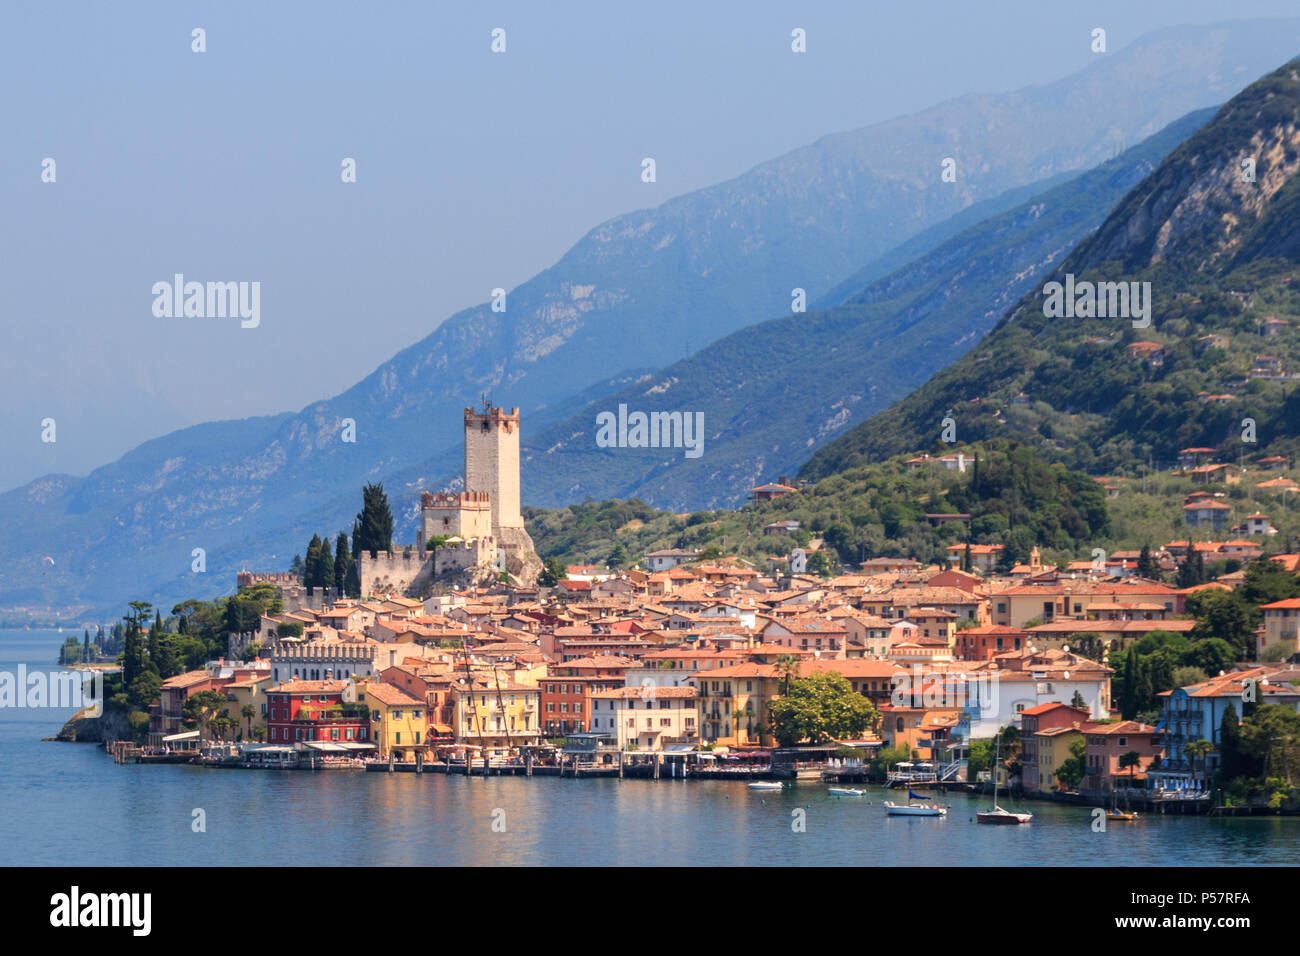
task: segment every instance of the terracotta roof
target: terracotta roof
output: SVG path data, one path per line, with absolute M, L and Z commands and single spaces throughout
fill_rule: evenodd
M 367 698 L 372 698 L 388 706 L 422 707 L 425 702 L 411 695 L 397 686 L 385 683 L 372 681 L 365 684 L 364 693 Z
M 335 680 L 289 680 L 269 689 L 269 692 L 294 694 L 301 693 L 340 693 L 348 686 L 350 682 Z
M 594 692 L 589 695 L 594 699 L 638 699 L 644 697 L 648 699 L 676 698 L 683 699 L 693 699 L 698 695 L 695 686 L 656 686 L 651 688 L 639 687 L 626 687 Z

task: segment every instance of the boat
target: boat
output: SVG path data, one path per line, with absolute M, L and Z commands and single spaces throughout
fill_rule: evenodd
M 1137 813 L 1127 809 L 1123 811 L 1119 810 L 1118 805 L 1118 794 L 1113 794 L 1112 807 L 1105 814 L 1105 819 L 1109 821 L 1132 822 L 1137 819 Z M 1126 796 L 1126 807 L 1128 801 Z
M 836 796 L 843 796 L 860 797 L 865 795 L 866 791 L 863 789 L 852 788 L 830 787 L 829 793 Z
M 1015 825 L 1029 823 L 1033 814 L 1021 811 L 1009 811 L 1002 808 L 997 804 L 998 774 L 1000 766 L 1000 733 L 997 738 L 993 770 L 994 790 L 992 810 L 977 812 L 976 821 L 980 824 L 988 824 Z
M 756 781 L 748 784 L 748 789 L 759 791 L 773 791 L 782 790 L 784 785 L 778 781 Z
M 893 816 L 917 816 L 928 817 L 945 816 L 948 807 L 936 804 L 923 804 L 911 803 L 904 805 L 895 804 L 890 801 L 886 801 L 882 804 L 886 809 L 887 814 Z

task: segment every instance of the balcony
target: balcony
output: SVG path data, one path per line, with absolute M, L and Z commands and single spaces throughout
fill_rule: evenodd
M 309 712 L 301 709 L 291 722 L 311 722 L 315 723 L 346 722 L 369 722 L 369 712 L 346 713 L 335 711 L 317 711 Z

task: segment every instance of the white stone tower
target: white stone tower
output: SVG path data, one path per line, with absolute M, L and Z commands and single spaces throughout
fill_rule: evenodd
M 486 494 L 490 503 L 491 532 L 506 569 L 515 581 L 530 586 L 535 583 L 542 569 L 542 563 L 525 528 L 520 509 L 519 408 L 509 410 L 485 405 L 482 411 L 464 408 L 465 442 L 465 492 L 471 495 Z
M 492 407 L 480 412 L 468 407 L 464 411 L 465 438 L 464 453 L 465 491 L 473 493 L 487 493 L 490 497 L 493 534 L 499 537 L 502 528 L 524 528 L 520 508 L 519 474 L 520 470 L 519 435 L 519 409 L 515 407 L 508 412 L 500 408 Z

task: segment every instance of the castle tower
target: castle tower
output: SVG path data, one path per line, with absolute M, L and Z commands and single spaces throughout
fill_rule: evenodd
M 464 410 L 465 440 L 465 491 L 472 493 L 488 493 L 491 506 L 492 533 L 501 538 L 501 529 L 523 529 L 520 505 L 519 408 L 514 408 L 507 412 L 502 408 L 491 407 L 480 413 L 469 407 Z
M 448 537 L 456 536 L 467 539 L 492 536 L 492 521 L 490 497 L 486 492 L 437 493 L 437 495 L 426 492 L 421 495 L 421 521 L 420 544 L 423 548 L 430 538 L 435 536 Z

